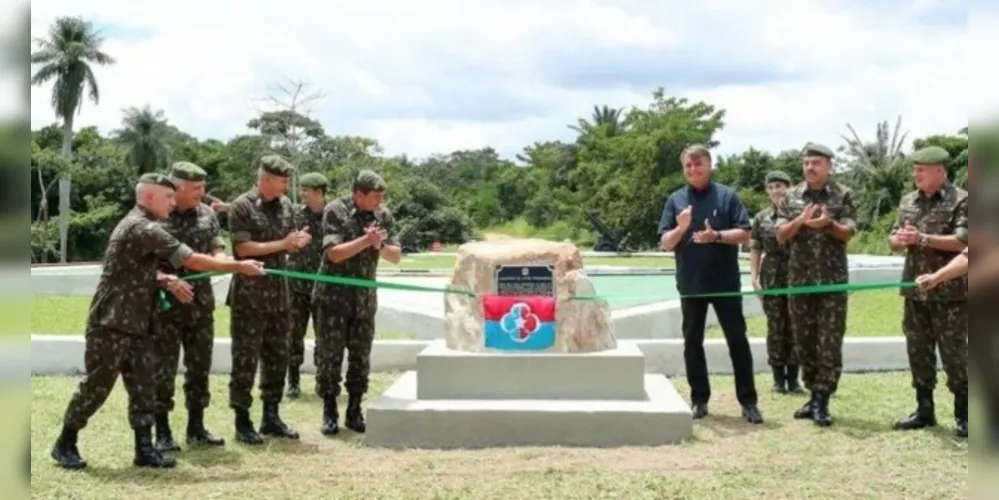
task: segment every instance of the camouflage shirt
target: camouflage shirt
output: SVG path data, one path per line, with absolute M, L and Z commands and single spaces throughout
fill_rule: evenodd
M 296 226 L 300 229 L 308 226 L 312 239 L 309 245 L 289 255 L 289 267 L 298 271 L 312 273 L 318 272 L 322 260 L 323 240 L 322 236 L 323 226 L 323 212 L 313 212 L 307 205 L 302 205 L 296 209 Z M 314 282 L 302 280 L 291 280 L 289 284 L 292 293 L 311 295 Z
M 184 260 L 194 253 L 192 249 L 169 234 L 147 209 L 136 206 L 117 225 L 111 234 L 104 256 L 102 272 L 89 311 L 88 328 L 108 328 L 134 335 L 147 335 L 157 302 L 158 286 L 156 280 L 156 273 L 160 261 L 166 261 L 178 268 L 182 266 Z
M 752 221 L 750 248 L 763 252 L 763 257 L 759 277 L 763 289 L 782 288 L 787 286 L 787 280 L 789 253 L 787 247 L 778 243 L 776 237 L 776 223 L 777 219 L 775 207 L 768 207 L 755 215 Z
M 195 208 L 183 211 L 175 210 L 162 225 L 165 230 L 178 240 L 197 252 L 212 255 L 225 248 L 225 244 L 220 235 L 220 227 L 214 212 L 208 205 L 201 203 Z M 190 282 L 195 292 L 195 298 L 192 304 L 186 306 L 178 302 L 168 293 L 174 306 L 170 311 L 183 311 L 187 313 L 209 313 L 215 309 L 215 299 L 210 279 L 200 279 Z M 180 277 L 191 274 L 196 274 L 162 260 L 160 266 L 160 271 Z
M 282 240 L 291 232 L 295 230 L 295 210 L 290 200 L 284 195 L 269 201 L 261 199 L 256 188 L 238 197 L 232 202 L 229 219 L 232 246 L 234 254 L 239 244 L 251 241 L 261 243 Z M 268 275 L 253 277 L 237 274 L 233 276 L 227 304 L 267 313 L 285 311 L 290 305 L 289 289 L 286 278 Z M 265 256 L 247 257 L 263 262 L 267 269 L 287 269 L 287 252 L 281 251 Z
M 907 221 L 914 226 L 922 233 L 930 235 L 954 235 L 967 244 L 968 238 L 968 192 L 948 183 L 930 198 L 918 190 L 906 194 L 900 202 L 898 217 L 892 229 L 892 235 Z M 914 281 L 917 276 L 934 272 L 944 266 L 961 252 L 947 252 L 926 247 L 913 246 L 905 249 L 905 262 L 903 272 L 903 281 Z M 963 277 L 943 283 L 930 292 L 923 292 L 914 287 L 901 289 L 900 293 L 904 296 L 923 301 L 962 301 L 967 299 L 967 275 Z
M 787 243 L 789 253 L 788 272 L 788 286 L 801 286 L 840 283 L 849 282 L 849 273 L 847 253 L 847 244 L 833 236 L 830 227 L 819 229 L 802 226 L 796 236 Z M 791 188 L 777 206 L 777 226 L 787 223 L 799 216 L 810 203 L 824 205 L 833 220 L 856 231 L 855 210 L 852 191 L 843 185 L 829 180 L 819 191 L 811 190 L 805 181 Z
M 330 201 L 324 209 L 323 220 L 323 248 L 325 249 L 354 240 L 364 235 L 365 228 L 375 222 L 389 233 L 385 244 L 399 246 L 394 228 L 394 220 L 389 210 L 382 208 L 376 212 L 362 212 L 357 209 L 351 196 Z M 371 289 L 319 283 L 315 289 L 316 298 L 324 303 L 333 305 L 334 309 L 352 317 L 373 317 L 377 310 L 377 293 L 375 289 Z M 380 256 L 379 249 L 368 247 L 344 262 L 334 263 L 325 257 L 322 261 L 321 272 L 325 274 L 366 279 L 375 279 Z

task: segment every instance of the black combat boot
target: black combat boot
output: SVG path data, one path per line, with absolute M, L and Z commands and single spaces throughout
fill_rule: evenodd
M 155 446 L 158 451 L 163 452 L 175 452 L 181 450 L 180 446 L 174 441 L 170 425 L 168 413 L 163 412 L 155 414 L 156 436 Z
M 350 429 L 358 433 L 364 433 L 366 430 L 366 425 L 363 414 L 361 405 L 363 397 L 361 394 L 350 394 L 348 400 L 348 404 L 345 417 L 345 426 Z
M 955 434 L 959 437 L 964 438 L 968 437 L 968 395 L 956 395 L 954 403 L 954 413 L 956 429 L 955 430 Z
M 190 445 L 224 446 L 226 440 L 214 436 L 205 428 L 203 418 L 203 408 L 192 408 L 188 410 L 188 419 L 186 435 L 186 442 Z
M 815 400 L 813 414 L 813 421 L 817 426 L 828 427 L 833 424 L 833 418 L 829 411 L 830 395 L 825 393 L 817 393 L 815 396 Z
M 813 392 L 810 398 L 803 406 L 796 410 L 793 414 L 793 419 L 814 419 L 815 409 L 817 394 Z
M 788 392 L 794 394 L 802 394 L 805 392 L 804 388 L 800 385 L 799 378 L 799 367 L 795 365 L 788 365 L 786 368 L 786 380 Z
M 279 404 L 275 402 L 264 403 L 263 416 L 260 428 L 260 434 L 265 435 L 290 439 L 295 440 L 299 439 L 299 434 L 284 423 L 279 415 Z
M 786 393 L 787 391 L 786 368 L 781 365 L 776 365 L 772 367 L 774 383 L 772 387 L 772 390 L 777 393 Z
M 249 415 L 249 411 L 245 409 L 235 409 L 235 435 L 238 442 L 251 445 L 262 445 L 264 441 L 261 435 L 255 430 L 254 425 Z
M 906 417 L 897 421 L 894 425 L 894 430 L 913 430 L 936 426 L 935 409 L 932 390 L 917 389 L 917 407 L 915 411 Z
M 153 446 L 151 428 L 147 426 L 135 428 L 135 457 L 132 463 L 138 467 L 163 468 L 171 468 L 176 465 L 176 461 L 172 458 L 165 456 Z
M 325 396 L 324 401 L 323 420 L 321 430 L 322 435 L 331 436 L 339 433 L 338 421 L 339 417 L 336 396 Z
M 78 432 L 65 426 L 51 451 L 51 457 L 56 461 L 57 465 L 65 469 L 77 470 L 85 468 L 87 464 L 85 460 L 80 456 L 77 446 Z
M 296 399 L 300 397 L 300 372 L 298 367 L 289 367 L 288 374 L 288 384 L 287 397 L 291 399 Z

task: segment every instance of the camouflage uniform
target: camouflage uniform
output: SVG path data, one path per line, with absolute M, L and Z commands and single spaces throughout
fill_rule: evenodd
M 300 368 L 304 361 L 305 341 L 310 318 L 315 318 L 311 302 L 312 290 L 315 282 L 303 280 L 291 280 L 289 284 L 291 295 L 291 312 L 290 353 L 288 371 L 288 396 L 293 398 L 299 395 Z M 290 267 L 297 271 L 312 273 L 318 272 L 322 259 L 322 228 L 323 213 L 314 211 L 304 204 L 296 210 L 296 224 L 298 228 L 308 227 L 313 238 L 308 246 L 290 255 Z M 300 176 L 299 183 L 300 187 L 326 190 L 329 181 L 321 174 L 313 172 Z
M 128 420 L 136 435 L 136 465 L 168 467 L 173 465 L 173 461 L 160 455 L 153 447 L 151 429 L 154 419 L 155 388 L 153 379 L 154 359 L 151 330 L 158 289 L 156 282 L 157 267 L 160 261 L 167 261 L 178 268 L 194 252 L 163 229 L 149 210 L 137 205 L 115 227 L 107 244 L 101 276 L 91 304 L 86 326 L 84 359 L 86 374 L 79 383 L 65 411 L 62 433 L 52 451 L 52 457 L 64 468 L 83 468 L 86 464 L 80 457 L 76 446 L 78 431 L 86 427 L 90 418 L 104 405 L 120 373 L 128 395 Z M 146 174 L 138 182 L 173 187 L 169 179 L 159 174 Z
M 185 377 L 184 390 L 188 417 L 187 440 L 193 444 L 223 445 L 224 441 L 213 436 L 204 428 L 203 413 L 210 403 L 209 379 L 213 352 L 215 299 L 210 279 L 190 281 L 196 296 L 191 304 L 181 304 L 165 291 L 171 306 L 168 310 L 157 310 L 156 325 L 157 371 L 156 422 L 157 446 L 161 451 L 177 451 L 180 447 L 174 442 L 169 425 L 169 414 L 174 408 L 175 384 L 182 345 L 184 353 Z M 197 207 L 183 211 L 176 209 L 163 224 L 163 228 L 174 237 L 197 252 L 212 255 L 224 250 L 225 244 L 220 235 L 220 228 L 214 212 L 208 205 L 201 203 Z M 198 166 L 188 162 L 178 162 L 171 168 L 171 177 L 183 181 L 203 182 L 206 177 L 205 171 Z M 181 267 L 168 262 L 161 262 L 160 271 L 179 277 L 191 274 Z
M 787 296 L 777 295 L 763 295 L 761 299 L 764 312 L 767 319 L 767 356 L 774 375 L 774 389 L 778 392 L 790 391 L 801 392 L 798 380 L 799 368 L 795 357 L 793 333 L 791 328 Z M 763 256 L 759 272 L 760 284 L 763 290 L 787 287 L 788 260 L 789 256 L 787 247 L 778 243 L 776 236 L 776 205 L 762 210 L 753 217 L 752 224 L 750 249 L 762 252 Z M 775 182 L 783 182 L 789 187 L 792 179 L 784 172 L 770 172 L 766 178 L 766 185 Z
M 338 432 L 336 398 L 340 393 L 340 387 L 344 349 L 348 351 L 348 366 L 344 385 L 349 397 L 345 425 L 356 432 L 364 432 L 365 427 L 361 413 L 361 399 L 367 391 L 370 366 L 370 355 L 375 333 L 374 321 L 377 308 L 377 290 L 317 282 L 314 293 L 317 320 L 316 327 L 317 339 L 314 360 L 317 368 L 316 393 L 325 400 L 323 433 L 329 435 Z M 364 235 L 365 228 L 374 222 L 389 233 L 384 245 L 398 246 L 392 214 L 384 207 L 375 212 L 363 212 L 358 210 L 352 197 L 348 196 L 329 202 L 324 211 L 323 245 L 325 249 L 354 240 Z M 339 264 L 323 258 L 321 273 L 331 275 L 375 280 L 380 254 L 379 249 L 369 247 Z M 359 174 L 354 191 L 377 191 L 387 189 L 384 181 L 376 173 L 365 171 Z
M 968 279 L 966 275 L 961 278 L 942 283 L 931 291 L 923 292 L 915 288 L 903 288 L 900 292 L 904 298 L 904 314 L 902 327 L 905 334 L 910 367 L 917 396 L 917 411 L 896 423 L 896 429 L 914 429 L 935 425 L 933 394 L 936 384 L 937 359 L 936 352 L 939 346 L 942 363 L 948 379 L 948 386 L 955 398 L 955 417 L 959 426 L 967 424 L 968 387 L 967 368 L 968 303 L 967 292 Z M 906 194 L 900 202 L 898 218 L 891 233 L 897 233 L 907 221 L 925 235 L 953 235 L 966 244 L 968 239 L 968 193 L 946 181 L 938 192 L 929 197 L 918 190 Z M 906 249 L 903 281 L 914 281 L 917 276 L 934 272 L 955 258 L 960 252 L 947 252 L 927 247 L 923 238 L 919 243 Z M 946 150 L 938 147 L 927 147 L 912 154 L 913 164 L 944 165 L 951 160 Z
M 231 309 L 231 348 L 232 364 L 229 391 L 230 406 L 236 413 L 236 437 L 238 441 L 250 444 L 261 444 L 263 440 L 260 434 L 273 435 L 297 439 L 298 434 L 287 427 L 277 413 L 282 398 L 288 359 L 288 337 L 291 324 L 288 314 L 290 305 L 288 284 L 286 278 L 268 275 L 257 277 L 234 275 L 226 303 Z M 239 245 L 248 242 L 264 243 L 282 240 L 295 229 L 295 208 L 285 195 L 271 200 L 264 200 L 256 187 L 232 201 L 229 217 L 231 244 L 235 254 Z M 270 155 L 257 160 L 257 169 L 272 175 L 290 178 L 295 168 L 279 156 Z M 248 413 L 252 403 L 252 390 L 259 365 L 260 369 L 260 397 L 264 405 L 260 433 L 255 432 Z M 269 269 L 286 269 L 287 252 L 281 251 L 257 258 Z
M 813 418 L 817 424 L 828 425 L 833 422 L 828 414 L 828 400 L 837 390 L 842 370 L 842 347 L 846 329 L 848 298 L 845 292 L 788 296 L 790 317 L 798 360 L 801 365 L 803 381 L 813 398 L 794 414 L 796 418 Z M 829 228 L 817 229 L 802 226 L 796 236 L 789 241 L 788 285 L 792 287 L 846 283 L 849 279 L 847 244 L 835 238 Z M 829 180 L 820 190 L 812 191 L 806 181 L 792 187 L 777 206 L 778 227 L 799 217 L 809 203 L 824 205 L 833 220 L 856 231 L 855 210 L 852 191 L 842 184 Z M 805 156 L 821 156 L 832 159 L 833 153 L 827 146 L 809 143 L 804 150 Z

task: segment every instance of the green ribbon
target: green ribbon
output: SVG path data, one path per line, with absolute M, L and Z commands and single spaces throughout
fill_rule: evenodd
M 682 298 L 717 298 L 751 296 L 792 296 L 834 293 L 844 293 L 873 290 L 910 288 L 915 286 L 914 282 L 881 281 L 883 282 L 839 283 L 752 290 L 743 290 L 727 292 L 682 295 L 678 296 L 663 296 L 661 300 L 676 300 Z M 370 289 L 389 289 L 414 292 L 460 295 L 468 297 L 474 297 L 479 295 L 468 290 L 451 287 L 436 287 L 366 279 L 279 269 L 265 269 L 265 274 L 289 279 L 310 281 L 352 287 Z M 586 301 L 616 299 L 655 298 L 651 295 L 611 294 L 613 295 L 576 295 L 568 299 Z M 205 272 L 181 277 L 186 281 L 193 281 L 232 273 Z M 166 311 L 173 307 L 165 290 L 159 290 L 159 306 L 161 310 Z

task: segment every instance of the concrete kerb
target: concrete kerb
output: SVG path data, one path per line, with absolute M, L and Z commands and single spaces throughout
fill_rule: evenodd
M 843 350 L 844 372 L 892 371 L 909 369 L 904 337 L 866 337 L 846 339 Z M 65 335 L 31 335 L 31 375 L 80 375 L 84 373 L 84 337 Z M 417 355 L 431 344 L 426 340 L 376 340 L 371 357 L 373 372 L 398 372 L 417 369 Z M 620 340 L 621 345 L 630 344 L 637 346 L 645 356 L 646 372 L 675 376 L 684 374 L 683 343 L 682 339 L 649 339 L 645 340 Z M 732 371 L 727 345 L 720 339 L 709 339 L 704 342 L 709 369 L 713 373 L 729 375 Z M 231 368 L 231 340 L 219 337 L 215 342 L 212 367 L 213 373 L 228 374 Z M 769 372 L 764 339 L 754 338 L 750 340 L 755 370 L 759 373 Z M 306 346 L 304 373 L 314 373 L 313 354 L 314 343 L 308 339 Z

